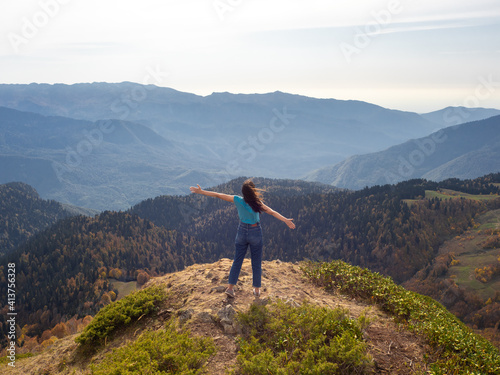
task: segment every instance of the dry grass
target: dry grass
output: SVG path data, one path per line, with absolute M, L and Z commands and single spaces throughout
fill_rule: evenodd
M 261 299 L 257 299 L 253 296 L 251 284 L 252 280 L 250 261 L 245 259 L 236 292 L 236 299 L 229 299 L 223 292 L 231 264 L 230 259 L 223 259 L 213 264 L 192 265 L 183 271 L 151 279 L 146 286 L 160 285 L 169 291 L 168 307 L 162 308 L 156 316 L 139 321 L 121 332 L 101 350 L 89 357 L 80 352 L 74 341 L 75 335 L 58 340 L 54 345 L 34 357 L 18 360 L 14 369 L 8 374 L 90 374 L 89 364 L 99 362 L 113 349 L 133 340 L 146 329 L 160 329 L 171 315 L 180 315 L 189 310 L 192 314 L 190 319 L 183 325 L 194 334 L 213 338 L 218 350 L 208 363 L 206 370 L 207 374 L 227 374 L 234 366 L 238 348 L 235 334 L 226 334 L 217 320 L 217 311 L 229 304 L 237 311 L 246 311 L 252 303 L 262 303 L 269 299 L 283 299 L 300 303 L 307 301 L 313 304 L 332 308 L 341 307 L 349 309 L 352 319 L 364 314 L 373 321 L 365 333 L 370 353 L 375 361 L 377 374 L 404 374 L 425 371 L 424 357 L 429 350 L 420 338 L 400 328 L 393 319 L 377 307 L 339 295 L 331 294 L 307 281 L 298 264 L 284 263 L 279 261 L 263 262 L 263 287 Z

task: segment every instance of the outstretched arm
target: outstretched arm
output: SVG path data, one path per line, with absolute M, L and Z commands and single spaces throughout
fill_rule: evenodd
M 193 193 L 214 197 L 230 202 L 234 202 L 234 195 L 231 195 L 219 193 L 216 192 L 203 190 L 200 186 L 201 185 L 197 185 L 197 187 L 190 187 L 190 191 Z
M 286 218 L 276 211 L 265 205 L 263 205 L 263 211 L 267 213 L 284 222 L 289 228 L 294 229 L 295 229 L 295 224 L 293 223 L 293 219 L 289 218 Z

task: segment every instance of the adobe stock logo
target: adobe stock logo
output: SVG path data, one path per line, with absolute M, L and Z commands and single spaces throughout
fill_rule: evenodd
M 399 155 L 397 159 L 399 163 L 396 171 L 397 175 L 389 171 L 385 172 L 386 183 L 393 184 L 409 178 L 415 173 L 416 169 L 424 163 L 426 159 L 430 157 L 436 150 L 438 145 L 446 141 L 447 137 L 443 130 L 441 130 L 425 138 L 421 139 L 417 139 L 413 141 L 417 147 L 408 154 L 406 158 Z
M 418 167 L 422 166 L 426 160 L 430 158 L 436 151 L 439 145 L 445 142 L 449 136 L 442 129 L 425 138 L 414 140 L 416 147 L 405 156 L 397 156 L 398 166 L 392 171 L 385 171 L 385 178 L 388 184 L 393 184 L 418 175 L 414 175 Z M 500 81 L 495 81 L 492 73 L 486 77 L 482 76 L 477 77 L 478 82 L 471 94 L 465 97 L 462 104 L 464 107 L 451 107 L 443 113 L 443 120 L 447 127 L 451 125 L 458 125 L 464 123 L 474 110 L 481 105 L 481 102 L 490 98 L 500 86 Z M 447 129 L 456 130 L 460 128 L 455 126 Z
M 94 128 L 82 131 L 83 138 L 73 147 L 67 146 L 65 149 L 65 157 L 63 163 L 55 161 L 52 164 L 53 169 L 59 181 L 62 182 L 65 174 L 73 172 L 83 163 L 84 159 L 88 156 L 103 143 L 105 135 L 108 135 L 115 131 L 116 127 L 112 120 L 97 121 Z M 150 85 L 151 81 L 155 83 L 161 83 L 165 77 L 168 77 L 168 73 L 161 71 L 158 65 L 154 66 L 146 66 L 146 74 L 143 79 L 143 85 L 132 86 L 129 91 L 122 94 L 121 98 L 115 100 L 109 107 L 110 111 L 116 115 L 112 117 L 122 120 L 126 120 L 131 114 L 148 96 L 148 91 L 153 90 L 155 86 Z
M 355 28 L 356 33 L 353 39 L 353 43 L 342 42 L 339 46 L 348 64 L 352 61 L 353 55 L 358 55 L 371 44 L 373 38 L 381 33 L 383 29 L 393 22 L 393 16 L 400 14 L 403 10 L 403 6 L 399 0 L 390 0 L 385 9 L 381 9 L 377 11 L 372 10 L 370 13 L 371 21 L 367 22 L 362 29 L 359 26 Z
M 242 4 L 243 0 L 215 0 L 212 4 L 214 9 L 219 17 L 220 21 L 224 21 L 225 19 L 225 14 L 229 12 L 232 13 L 236 8 Z
M 15 52 L 19 54 L 20 46 L 25 45 L 39 34 L 40 30 L 47 26 L 51 19 L 55 18 L 60 13 L 61 5 L 66 5 L 72 0 L 40 0 L 38 3 L 39 9 L 32 14 L 31 17 L 22 17 L 21 22 L 20 33 L 9 32 L 7 36 L 10 43 Z
M 464 98 L 463 102 L 458 106 L 451 107 L 443 113 L 443 118 L 444 122 L 450 125 L 455 125 L 463 123 L 469 118 L 476 108 L 481 106 L 481 102 L 490 99 L 490 98 L 500 86 L 500 81 L 495 81 L 492 74 L 490 74 L 486 77 L 482 76 L 477 77 L 479 82 L 476 86 L 473 93 Z
M 281 112 L 275 108 L 272 110 L 274 115 L 270 120 L 267 126 L 263 127 L 257 132 L 256 136 L 249 136 L 246 140 L 239 143 L 236 149 L 240 157 L 228 162 L 224 171 L 227 176 L 239 175 L 242 171 L 241 166 L 241 159 L 247 163 L 251 163 L 257 156 L 261 152 L 265 150 L 266 146 L 273 142 L 276 135 L 280 133 L 292 122 L 289 122 L 297 116 L 289 113 L 285 105 Z

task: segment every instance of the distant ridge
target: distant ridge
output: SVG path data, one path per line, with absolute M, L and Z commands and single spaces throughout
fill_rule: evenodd
M 439 181 L 449 178 L 469 179 L 500 171 L 500 115 L 491 118 L 446 128 L 422 138 L 412 140 L 376 153 L 353 156 L 333 166 L 320 169 L 308 175 L 305 179 L 331 184 L 340 188 L 361 189 L 367 186 L 391 184 L 413 178 L 423 178 L 435 181 Z
M 445 126 L 491 115 L 497 110 L 478 108 L 471 115 L 459 106 L 423 115 L 406 111 L 394 110 L 358 100 L 319 99 L 277 91 L 263 94 L 233 94 L 225 92 L 201 96 L 168 88 L 129 82 L 115 83 L 98 82 L 73 84 L 0 84 L 0 136 L 0 182 L 21 181 L 34 186 L 42 197 L 70 204 L 99 210 L 126 209 L 144 199 L 164 194 L 187 194 L 189 186 L 198 183 L 204 186 L 214 186 L 243 175 L 298 179 L 352 157 L 380 151 L 409 140 L 423 137 Z
M 216 176 L 207 178 L 208 173 L 201 170 L 209 170 L 210 166 L 205 162 L 192 158 L 188 152 L 180 148 L 176 143 L 166 139 L 144 125 L 118 120 L 104 120 L 93 122 L 57 116 L 47 116 L 0 107 L 0 183 L 15 181 L 22 181 L 34 187 L 42 197 L 56 200 L 66 204 L 99 210 L 112 209 L 124 209 L 141 200 L 149 197 L 168 193 L 173 194 L 182 192 L 178 186 L 189 184 L 191 180 L 197 180 L 203 183 L 214 180 L 219 181 Z M 191 178 L 184 178 L 187 171 L 191 172 Z M 190 171 L 195 164 L 200 169 Z
M 477 121 L 500 115 L 500 110 L 489 108 L 469 108 L 461 106 L 455 107 L 450 106 L 443 109 L 428 113 L 421 114 L 422 117 L 436 124 L 440 127 L 447 127 L 473 121 Z

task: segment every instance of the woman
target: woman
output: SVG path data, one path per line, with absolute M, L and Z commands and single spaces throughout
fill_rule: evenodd
M 234 287 L 238 280 L 242 265 L 248 246 L 250 246 L 253 277 L 254 296 L 260 297 L 261 279 L 262 271 L 261 267 L 263 242 L 260 221 L 260 213 L 264 212 L 271 215 L 287 224 L 289 228 L 294 229 L 295 225 L 292 219 L 286 218 L 279 213 L 264 204 L 260 193 L 260 189 L 256 188 L 252 180 L 248 179 L 243 183 L 242 190 L 243 197 L 236 195 L 230 195 L 204 190 L 198 185 L 195 187 L 190 187 L 190 192 L 217 198 L 230 202 L 234 202 L 238 211 L 240 221 L 235 242 L 235 254 L 233 263 L 229 275 L 228 286 L 225 292 L 228 296 L 234 298 Z

